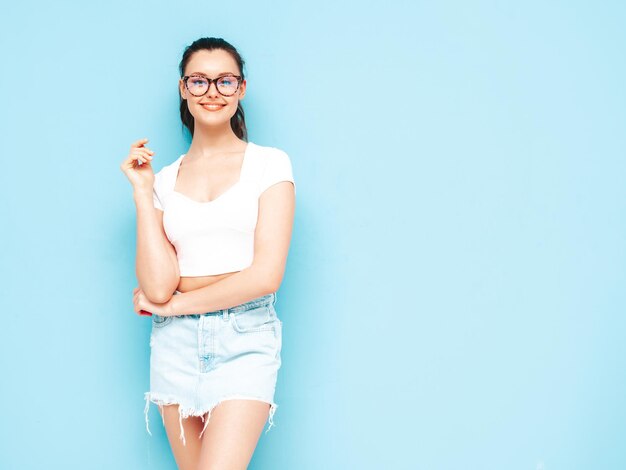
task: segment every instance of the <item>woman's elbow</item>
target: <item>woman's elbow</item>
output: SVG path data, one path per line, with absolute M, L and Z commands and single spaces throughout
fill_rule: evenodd
M 274 269 L 272 270 L 266 270 L 262 275 L 262 282 L 266 290 L 271 293 L 278 291 L 282 282 L 283 276 L 283 270 Z
M 175 290 L 178 285 L 178 281 L 166 284 L 162 283 L 144 289 L 144 293 L 148 300 L 154 303 L 158 303 L 159 304 L 164 303 L 170 300 Z
M 173 293 L 168 291 L 159 289 L 160 290 L 152 289 L 147 289 L 143 291 L 145 296 L 149 301 L 154 303 L 159 304 L 165 303 L 172 297 Z

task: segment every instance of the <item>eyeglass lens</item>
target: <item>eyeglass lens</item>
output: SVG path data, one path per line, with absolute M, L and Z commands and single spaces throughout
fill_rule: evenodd
M 199 76 L 190 76 L 187 81 L 187 86 L 190 92 L 191 93 L 196 96 L 200 96 L 206 93 L 209 87 L 209 82 L 205 77 Z M 237 77 L 231 76 L 223 76 L 218 79 L 217 84 L 217 88 L 220 93 L 227 96 L 234 94 L 237 90 L 238 86 L 238 81 Z

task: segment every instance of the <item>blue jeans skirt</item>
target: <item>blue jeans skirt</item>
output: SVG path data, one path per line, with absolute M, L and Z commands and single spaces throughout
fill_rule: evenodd
M 274 397 L 278 371 L 281 365 L 282 323 L 275 310 L 276 293 L 272 293 L 233 307 L 201 314 L 170 316 L 152 315 L 152 327 L 150 339 L 150 391 L 145 393 L 145 412 L 146 428 L 149 434 L 148 414 L 150 401 L 162 408 L 163 405 L 178 404 L 181 441 L 186 445 L 182 420 L 190 416 L 202 417 L 204 424 L 200 437 L 206 428 L 213 408 L 222 401 L 235 398 L 260 400 L 270 404 L 268 432 L 274 424 L 273 417 L 277 407 Z

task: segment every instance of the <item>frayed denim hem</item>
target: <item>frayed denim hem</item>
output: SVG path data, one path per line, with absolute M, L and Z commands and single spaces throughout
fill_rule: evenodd
M 191 416 L 197 416 L 203 418 L 204 426 L 198 438 L 201 438 L 210 419 L 211 414 L 214 408 L 222 402 L 231 399 L 244 399 L 261 401 L 270 404 L 269 419 L 268 418 L 269 426 L 266 433 L 275 425 L 273 420 L 275 412 L 278 406 L 277 404 L 258 397 L 246 395 L 229 395 L 222 398 L 204 410 L 197 410 L 193 407 L 182 405 L 180 400 L 170 396 L 164 396 L 158 393 L 149 392 L 145 392 L 144 397 L 146 403 L 144 411 L 145 416 L 146 428 L 149 435 L 152 435 L 149 428 L 149 420 L 148 415 L 150 402 L 154 403 L 160 407 L 163 424 L 164 424 L 164 418 L 162 412 L 162 406 L 167 405 L 178 404 L 180 430 L 181 430 L 180 438 L 186 447 L 186 440 L 184 434 L 184 429 L 182 423 L 182 419 Z M 204 417 L 205 413 L 209 413 L 205 421 Z

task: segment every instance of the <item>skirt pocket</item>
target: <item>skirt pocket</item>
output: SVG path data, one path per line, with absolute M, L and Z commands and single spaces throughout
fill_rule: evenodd
M 233 313 L 231 315 L 231 322 L 233 329 L 239 333 L 249 333 L 262 331 L 273 330 L 275 323 L 277 320 L 275 313 L 269 306 L 260 306 L 245 311 Z

